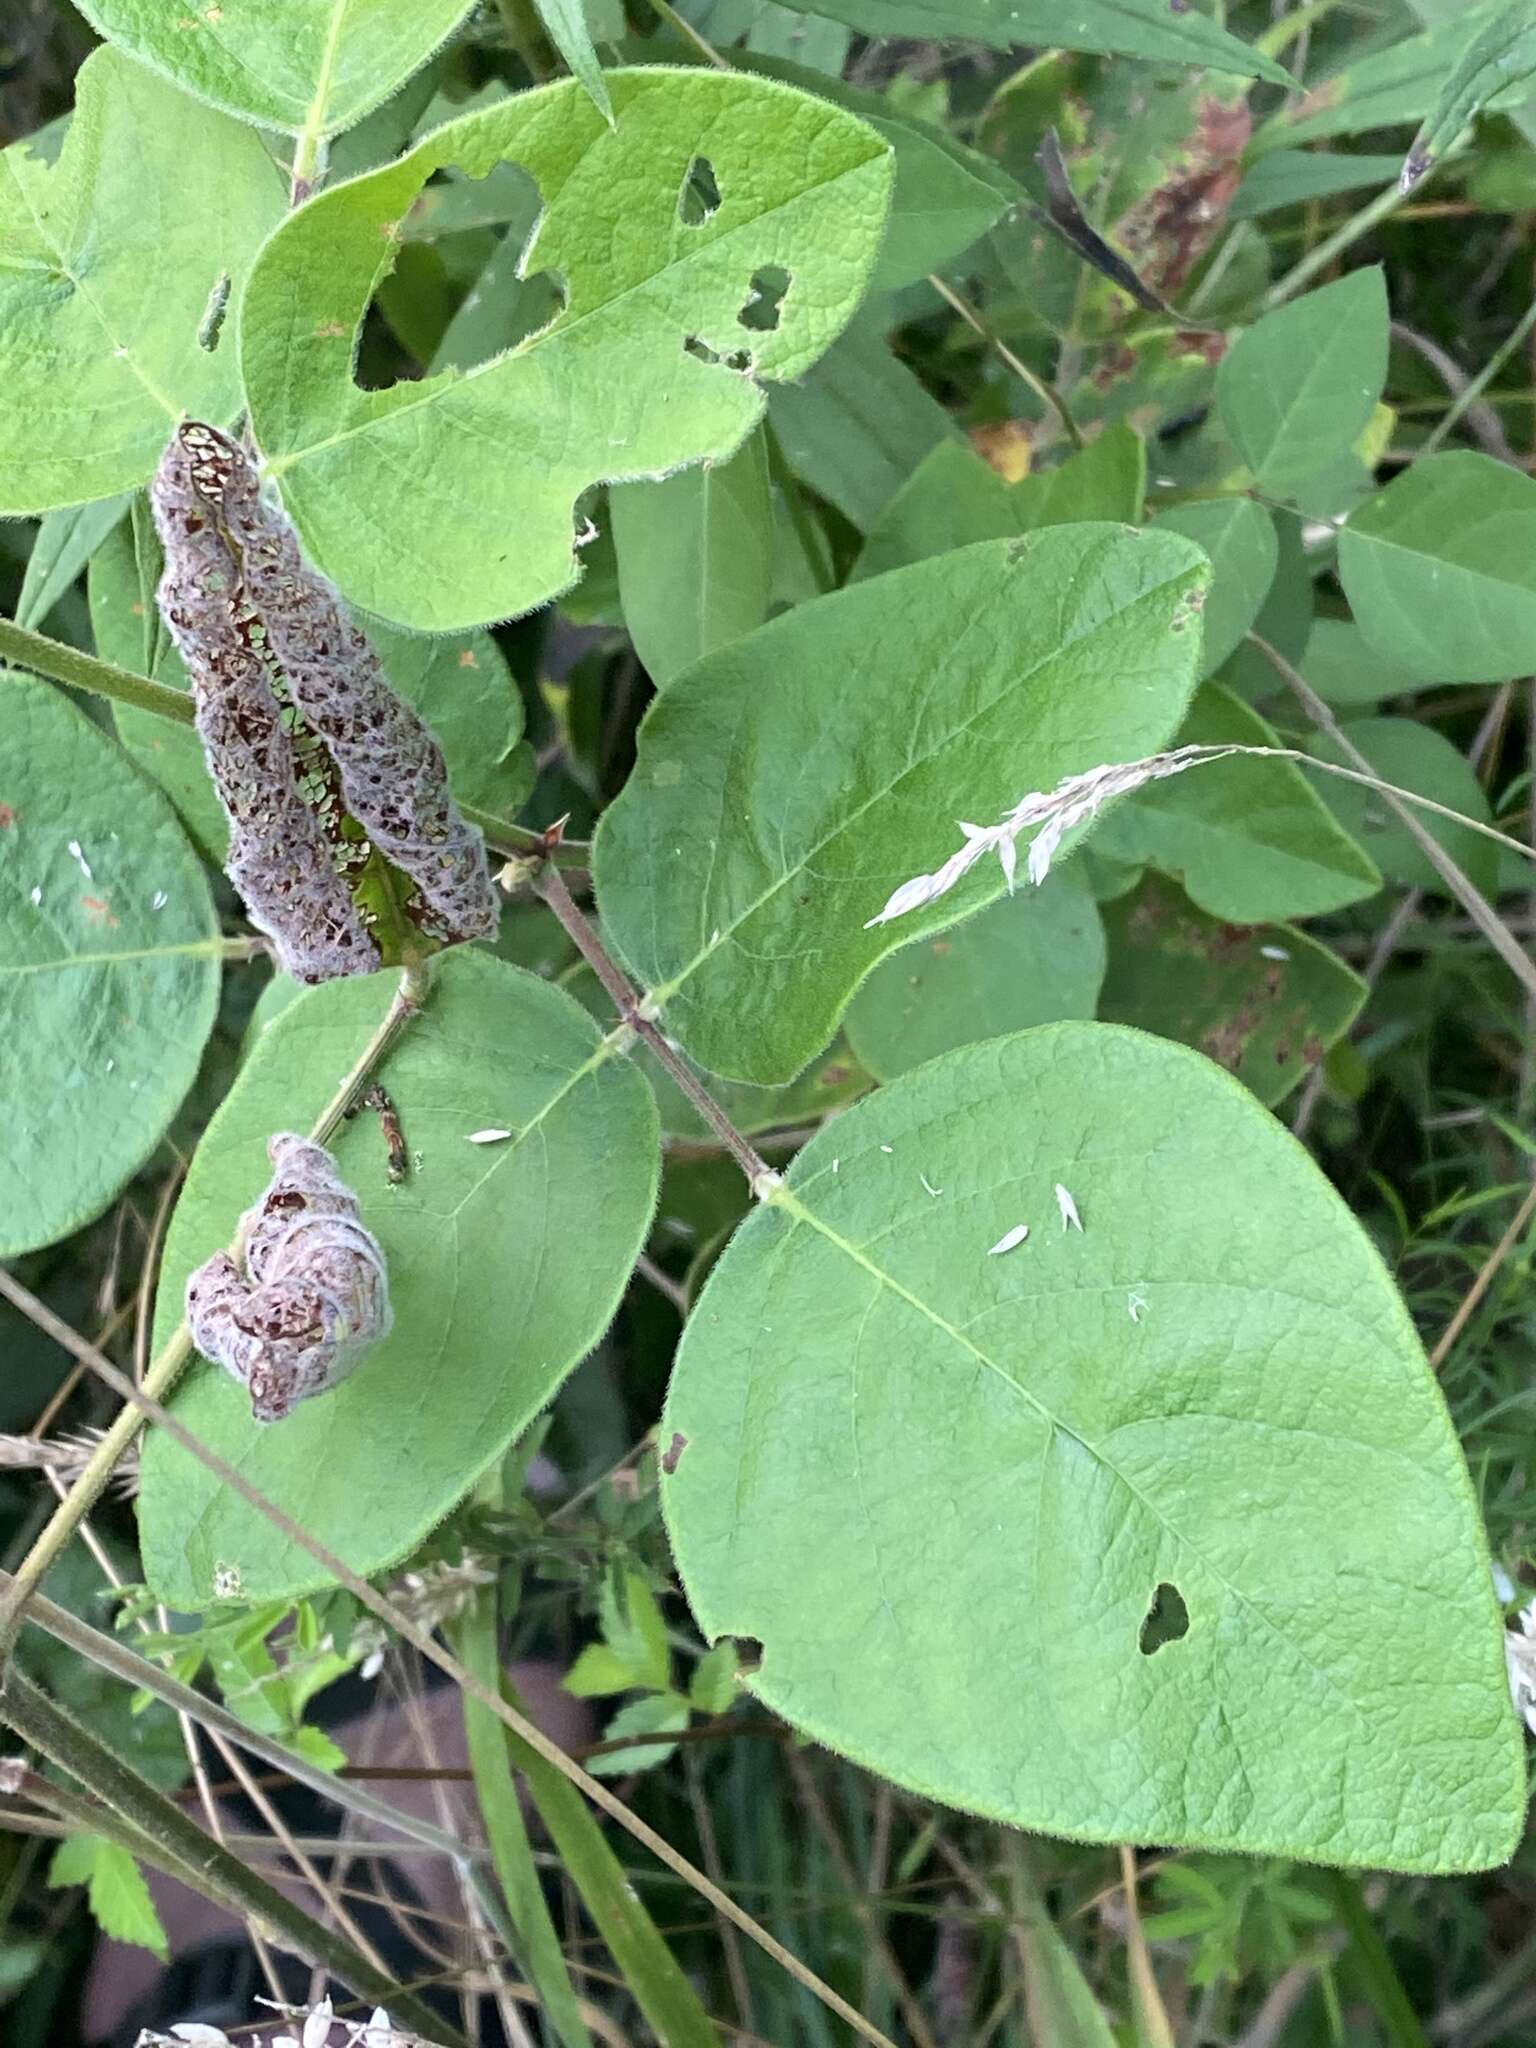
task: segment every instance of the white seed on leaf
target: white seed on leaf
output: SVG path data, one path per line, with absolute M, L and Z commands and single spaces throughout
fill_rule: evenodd
M 1063 1230 L 1075 1229 L 1081 1232 L 1083 1227 L 1073 1196 L 1062 1184 L 1057 1183 L 1054 1190 L 1061 1218 Z
M 497 1143 L 508 1139 L 513 1135 L 510 1130 L 493 1127 L 488 1127 L 467 1135 L 466 1142 L 478 1145 Z
M 1291 956 L 1289 950 L 1278 945 L 1266 944 L 1259 948 L 1260 953 L 1263 957 L 1275 961 L 1288 961 Z
M 1029 1225 L 1024 1222 L 1011 1228 L 992 1246 L 988 1250 L 987 1256 L 996 1256 L 1009 1252 L 1025 1242 L 1029 1235 Z

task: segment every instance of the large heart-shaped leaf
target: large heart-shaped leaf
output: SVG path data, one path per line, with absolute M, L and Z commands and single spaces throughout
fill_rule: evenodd
M 1476 451 L 1456 451 L 1419 460 L 1354 513 L 1339 539 L 1339 571 L 1358 625 L 1379 655 L 1421 679 L 1470 682 L 1503 680 L 1529 670 L 1536 633 L 1536 479 Z
M 1199 654 L 1197 609 L 1207 570 L 1199 550 L 1179 536 L 1085 523 L 957 550 L 808 603 L 694 666 L 655 702 L 641 729 L 636 771 L 599 826 L 594 863 L 606 930 L 664 1010 L 667 1029 L 709 1070 L 764 1083 L 787 1081 L 825 1045 L 853 988 L 893 946 L 935 931 L 998 895 L 1004 878 L 992 861 L 931 907 L 872 930 L 865 927 L 904 879 L 936 869 L 960 844 L 959 818 L 989 824 L 1026 793 L 1103 763 L 1138 758 L 1165 743 L 1186 704 Z
M 284 212 L 285 183 L 256 132 L 191 100 L 115 50 L 93 53 L 78 73 L 76 105 L 57 163 L 48 164 L 23 141 L 0 154 L 0 331 L 6 335 L 6 399 L 0 410 L 0 514 L 73 506 L 136 486 L 151 475 L 175 420 L 184 413 L 223 422 L 240 405 L 235 353 L 228 337 L 213 351 L 199 344 L 199 330 L 221 284 L 237 308 L 254 251 Z
M 388 1184 L 382 1136 L 370 1112 L 344 1126 L 333 1147 L 387 1258 L 395 1306 L 394 1330 L 339 1388 L 268 1429 L 252 1421 L 245 1392 L 211 1366 L 197 1367 L 175 1401 L 177 1416 L 357 1571 L 374 1573 L 406 1553 L 507 1446 L 601 1334 L 623 1289 L 653 1211 L 658 1159 L 655 1109 L 644 1081 L 563 992 L 483 953 L 458 951 L 441 961 L 429 1001 L 380 1069 L 400 1115 L 413 1164 L 402 1186 Z M 300 997 L 261 1034 L 197 1152 L 168 1235 L 157 1310 L 157 1341 L 175 1329 L 189 1271 L 233 1238 L 240 1214 L 268 1181 L 267 1136 L 311 1124 L 385 1012 L 397 978 L 382 974 L 328 983 Z M 216 1564 L 234 1565 L 247 1598 L 285 1598 L 320 1581 L 314 1562 L 170 1439 L 151 1434 L 145 1453 L 139 1527 L 147 1576 L 163 1599 L 184 1610 L 208 1603 Z M 488 1127 L 512 1134 L 493 1144 L 468 1142 Z
M 1197 1053 L 1114 1026 L 1064 1023 L 949 1053 L 851 1109 L 816 1136 L 724 1253 L 686 1328 L 661 1429 L 676 1468 L 662 1486 L 676 1557 L 702 1629 L 762 1643 L 754 1690 L 800 1729 L 926 1795 L 1057 1836 L 1206 1845 L 1422 1871 L 1491 1867 L 1510 1855 L 1524 1822 L 1522 1735 L 1510 1708 L 1488 1558 L 1464 1461 L 1409 1319 L 1372 1247 L 1310 1159 L 1244 1089 Z M 988 1256 L 1023 1222 L 1029 1239 Z
M 0 1036 L 12 1111 L 0 1129 L 0 1257 L 63 1238 L 98 1214 L 151 1153 L 193 1081 L 217 1006 L 221 948 L 216 917 L 203 872 L 168 803 L 106 735 L 49 685 L 13 675 L 1 683 L 6 745 L 0 769 Z
M 189 92 L 234 115 L 266 127 L 323 138 L 352 125 L 389 96 L 431 55 L 468 11 L 467 0 L 262 0 L 260 5 L 171 6 L 160 0 L 77 0 L 81 11 L 100 33 Z
M 312 556 L 356 604 L 417 628 L 445 631 L 530 609 L 576 579 L 571 520 L 576 496 L 597 481 L 655 475 L 732 451 L 763 412 L 759 378 L 797 377 L 827 346 L 852 313 L 872 266 L 890 194 L 890 149 L 857 118 L 774 81 L 661 66 L 606 74 L 618 126 L 612 131 L 575 80 L 547 86 L 446 124 L 395 164 L 324 192 L 284 222 L 256 264 L 241 330 L 242 363 L 254 435 Z M 553 320 L 467 373 L 447 370 L 382 391 L 363 391 L 352 376 L 356 334 L 373 294 L 392 266 L 404 216 L 433 173 L 451 166 L 480 179 L 512 160 L 537 181 L 545 208 L 522 260 L 524 274 L 551 273 L 565 296 Z

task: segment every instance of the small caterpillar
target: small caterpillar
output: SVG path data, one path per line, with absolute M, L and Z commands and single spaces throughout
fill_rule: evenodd
M 187 1321 L 197 1350 L 250 1390 L 254 1419 L 264 1423 L 282 1420 L 300 1402 L 325 1392 L 350 1374 L 367 1348 L 388 1334 L 393 1322 L 385 1260 L 377 1241 L 360 1221 L 357 1198 L 341 1179 L 327 1150 L 293 1133 L 279 1133 L 267 1142 L 275 1173 L 261 1199 L 242 1219 L 246 1272 L 225 1252 L 216 1253 L 189 1277 L 186 1294 Z
M 252 811 L 249 790 L 260 766 L 281 767 L 266 732 L 256 761 L 243 737 L 258 695 L 256 670 L 280 714 L 273 682 L 279 678 L 297 710 L 334 761 L 347 809 L 382 853 L 416 885 L 422 929 L 447 944 L 495 933 L 499 911 L 481 833 L 464 822 L 450 793 L 443 756 L 431 733 L 394 692 L 375 653 L 327 583 L 305 562 L 285 517 L 262 503 L 256 469 L 242 449 L 209 426 L 186 421 L 172 435 L 151 492 L 167 562 L 159 600 L 199 694 L 199 730 L 233 826 L 240 822 L 231 794 Z M 292 936 L 272 934 L 313 967 L 347 952 L 348 962 L 300 975 L 310 980 L 373 968 L 379 957 L 354 905 L 355 935 L 342 941 L 323 912 L 320 933 L 305 921 Z M 259 889 L 263 916 L 271 910 L 270 866 L 291 844 L 260 815 L 232 850 L 230 874 L 245 895 L 236 861 Z M 233 719 L 203 718 L 202 702 L 230 695 Z M 232 635 L 247 647 L 252 661 L 235 673 L 229 646 Z M 307 858 L 323 831 L 317 821 L 292 864 Z M 291 875 L 284 870 L 285 900 L 293 894 Z M 326 913 L 334 910 L 334 893 L 325 893 Z

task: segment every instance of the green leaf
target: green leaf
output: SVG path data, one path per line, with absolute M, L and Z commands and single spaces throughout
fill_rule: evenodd
M 1478 112 L 1536 71 L 1536 7 L 1531 0 L 1519 0 L 1519 4 L 1503 6 L 1474 36 L 1442 84 L 1430 114 L 1416 136 L 1401 170 L 1401 188 L 1408 192 L 1425 177 Z
M 1024 887 L 946 933 L 890 955 L 877 966 L 855 996 L 847 1015 L 848 1038 L 859 1059 L 879 1081 L 889 1080 L 943 1051 L 1038 1024 L 1093 1016 L 1105 967 L 1104 929 L 1096 904 L 1076 863 L 1052 872 L 1040 887 Z
M 1055 2048 L 1117 2048 L 1116 2038 L 1073 1951 L 1056 1926 L 1034 1882 L 1024 1866 L 1023 1854 L 1016 1844 L 1013 1848 L 1014 1930 L 1023 1967 L 1026 2009 L 1032 2038 Z
M 532 1801 L 558 1855 L 563 1872 L 575 1888 L 657 2041 L 671 2048 L 719 2048 L 719 2036 L 699 2002 L 698 1995 L 651 1918 L 583 1795 L 536 1752 L 466 1697 L 466 1724 L 478 1746 L 475 1752 L 477 1779 L 482 1781 L 484 1749 L 492 1730 L 500 1734 L 507 1758 L 526 1783 Z M 476 1673 L 483 1681 L 511 1692 L 496 1653 L 495 1622 L 481 1633 Z M 552 1971 L 560 1954 L 557 1944 L 547 1959 Z M 525 1873 L 520 1883 L 528 1885 L 534 1874 Z
M 648 1694 L 621 1707 L 604 1726 L 604 1740 L 630 1735 L 675 1733 L 689 1726 L 690 1714 L 688 1702 L 674 1693 Z M 594 1775 L 620 1776 L 659 1765 L 675 1752 L 676 1743 L 647 1743 L 590 1758 L 588 1767 Z
M 1289 86 L 1296 82 L 1281 66 L 1224 31 L 1202 13 L 1172 10 L 1165 0 L 1078 0 L 1067 15 L 1056 0 L 813 0 L 803 0 L 808 12 L 827 15 L 873 37 L 978 41 L 1005 51 L 1023 44 L 1040 48 L 1063 48 L 1146 59 L 1161 64 L 1209 68 Z
M 658 1690 L 667 1690 L 671 1681 L 671 1662 L 664 1620 L 652 1593 L 641 1572 L 625 1571 L 618 1586 L 605 1581 L 600 1595 L 600 1615 L 604 1638 L 631 1673 L 630 1684 Z
M 946 441 L 959 442 L 958 427 L 909 369 L 893 355 L 877 326 L 863 320 L 798 383 L 779 385 L 770 396 L 770 419 L 792 468 L 802 479 L 861 530 L 869 530 L 894 494 L 932 450 Z
M 1206 916 L 1169 881 L 1149 874 L 1135 892 L 1105 907 L 1110 960 L 1099 1008 L 1104 1020 L 1131 1025 L 1195 1047 L 1239 1078 L 1265 1104 L 1279 1103 L 1351 1025 L 1365 1000 L 1366 984 L 1332 952 L 1295 927 L 1283 924 L 1234 925 Z
M 718 1716 L 728 1711 L 735 1698 L 737 1663 L 734 1644 L 723 1640 L 706 1653 L 695 1667 L 689 1687 L 689 1700 L 699 1712 Z
M 1536 623 L 1536 480 L 1479 452 L 1459 451 L 1424 457 L 1353 513 L 1339 540 L 1339 573 L 1358 625 L 1379 656 L 1421 679 L 1460 682 L 1500 681 L 1530 670 Z
M 871 283 L 874 290 L 890 290 L 919 281 L 964 253 L 1024 195 L 1016 183 L 993 159 L 956 141 L 945 129 L 878 93 L 862 90 L 801 63 L 756 56 L 749 50 L 738 59 L 745 69 L 813 92 L 863 119 L 892 146 L 895 172 L 889 223 Z M 789 17 L 809 27 L 803 15 Z
M 1288 761 L 1233 758 L 1197 766 L 1165 782 L 1148 784 L 1124 798 L 1095 830 L 1094 849 L 1122 862 L 1148 862 L 1179 882 L 1198 906 L 1216 918 L 1242 924 L 1323 914 L 1372 895 L 1381 885 L 1381 875 L 1363 848 L 1339 827 L 1301 769 Z M 1221 685 L 1205 685 L 1179 735 L 1179 744 L 1275 745 L 1275 735 L 1262 719 Z
M 945 440 L 935 447 L 885 506 L 870 531 L 849 580 L 854 581 L 984 539 L 1002 538 L 1053 525 L 1095 521 L 1139 523 L 1145 487 L 1145 445 L 1129 427 L 1119 422 L 1105 429 L 1083 450 L 1062 463 L 1009 484 L 965 444 Z
M 169 805 L 106 735 L 49 685 L 15 674 L 2 682 L 7 755 L 0 769 L 0 1043 L 6 1047 L 7 1093 L 17 1109 L 0 1134 L 0 1257 L 56 1242 L 98 1215 L 151 1154 L 192 1084 L 217 1009 L 221 951 L 217 920 L 203 873 Z
M 1256 218 L 1289 207 L 1367 187 L 1386 185 L 1397 175 L 1400 161 L 1396 156 L 1340 154 L 1283 149 L 1260 158 L 1247 173 L 1228 210 L 1232 221 Z
M 1389 314 L 1382 270 L 1376 265 L 1350 274 L 1267 314 L 1238 338 L 1221 362 L 1215 383 L 1220 416 L 1240 455 L 1267 493 L 1289 497 L 1347 450 L 1368 425 L 1382 393 L 1387 367 Z
M 703 1633 L 762 1643 L 752 1689 L 800 1730 L 924 1795 L 1022 1827 L 1075 1838 L 1210 1846 L 1426 1872 L 1492 1867 L 1510 1855 L 1524 1822 L 1522 1734 L 1509 1708 L 1500 1626 L 1477 1507 L 1451 1423 L 1405 1310 L 1367 1238 L 1307 1155 L 1244 1088 L 1194 1052 L 1117 1027 L 1065 1022 L 951 1053 L 881 1090 L 813 1138 L 724 1252 L 684 1333 L 661 1429 L 689 1446 L 661 1487 L 675 1556 Z M 1184 1601 L 1188 1631 L 1148 1655 L 1138 1644 L 1163 1586 Z M 1073 1196 L 1082 1230 L 1059 1222 L 1057 1183 Z M 987 1250 L 1025 1221 L 1030 1239 L 998 1257 Z
M 1410 675 L 1377 653 L 1354 622 L 1322 616 L 1315 621 L 1300 664 L 1305 678 L 1325 701 L 1337 707 L 1374 706 L 1386 698 L 1421 689 L 1423 678 Z
M 539 18 L 555 47 L 594 105 L 611 127 L 614 123 L 611 103 L 602 69 L 594 47 L 592 35 L 581 0 L 535 0 Z
M 50 1862 L 48 1877 L 50 1888 L 86 1885 L 91 1916 L 106 1937 L 148 1949 L 164 1963 L 169 1959 L 168 1941 L 143 1875 L 133 1856 L 118 1844 L 100 1836 L 78 1835 L 61 1840 Z
M 1353 721 L 1343 729 L 1382 780 L 1427 797 L 1487 825 L 1491 820 L 1488 799 L 1473 769 L 1458 749 L 1436 729 L 1407 718 L 1376 717 Z M 1380 793 L 1331 775 L 1315 775 L 1312 783 L 1343 826 L 1367 848 L 1387 878 L 1444 896 L 1449 893 L 1444 881 Z M 1445 849 L 1485 896 L 1497 894 L 1499 849 L 1494 843 L 1462 825 L 1427 812 L 1415 811 L 1420 823 Z M 1308 745 L 1321 758 L 1356 765 L 1319 734 Z
M 183 89 L 244 120 L 266 127 L 323 138 L 349 127 L 391 96 L 428 58 L 469 11 L 465 0 L 264 0 L 261 6 L 235 5 L 180 9 L 155 0 L 79 0 L 80 11 L 101 34 Z
M 902 880 L 935 869 L 961 843 L 957 818 L 989 821 L 1028 792 L 1106 761 L 1135 758 L 1164 744 L 1186 703 L 1199 645 L 1193 622 L 1206 567 L 1180 537 L 1077 524 L 959 550 L 810 602 L 698 665 L 654 703 L 641 728 L 636 769 L 598 828 L 594 868 L 606 931 L 663 1009 L 667 1031 L 708 1070 L 767 1083 L 790 1078 L 826 1043 L 854 987 L 895 944 L 928 936 L 1000 894 L 1003 876 L 990 862 L 940 901 L 894 926 L 865 927 Z
M 253 1422 L 243 1390 L 212 1367 L 195 1368 L 174 1402 L 180 1418 L 358 1572 L 374 1573 L 408 1552 L 520 1432 L 607 1326 L 649 1223 L 658 1169 L 654 1110 L 643 1082 L 564 993 L 483 953 L 458 950 L 440 962 L 428 1004 L 380 1068 L 402 1120 L 413 1168 L 402 1186 L 389 1185 L 377 1120 L 361 1115 L 345 1125 L 332 1146 L 389 1263 L 395 1329 L 339 1388 L 268 1430 Z M 381 975 L 331 982 L 304 994 L 261 1033 L 196 1154 L 167 1238 L 157 1313 L 157 1344 L 177 1325 L 188 1273 L 233 1237 L 239 1216 L 268 1180 L 267 1135 L 311 1124 L 383 1015 L 398 977 Z M 216 1564 L 238 1566 L 246 1599 L 290 1598 L 322 1583 L 314 1562 L 170 1439 L 153 1433 L 146 1445 L 139 1521 L 146 1576 L 162 1599 L 185 1611 L 206 1605 Z M 491 1145 L 467 1142 L 482 1128 L 507 1128 L 514 1136 Z M 576 1263 L 553 1254 L 579 1239 L 587 1249 Z
M 1248 498 L 1235 497 L 1192 502 L 1170 508 L 1152 522 L 1156 528 L 1181 533 L 1201 547 L 1212 563 L 1213 577 L 1202 616 L 1204 653 L 1201 678 L 1209 677 L 1227 661 L 1254 625 L 1273 584 L 1279 561 L 1279 544 L 1273 518 L 1265 507 Z
M 874 260 L 892 181 L 889 148 L 853 117 L 773 82 L 735 75 L 655 67 L 607 74 L 619 127 L 611 131 L 575 80 L 542 87 L 447 124 L 385 169 L 326 190 L 283 222 L 257 261 L 240 329 L 242 367 L 255 439 L 312 556 L 358 605 L 421 630 L 446 630 L 531 609 L 575 580 L 572 526 L 575 499 L 597 480 L 657 474 L 733 451 L 763 413 L 760 379 L 798 377 L 832 341 L 855 307 Z M 376 392 L 353 381 L 354 340 L 413 201 L 434 173 L 450 166 L 480 178 L 513 160 L 537 181 L 545 205 L 521 268 L 560 277 L 565 301 L 544 326 L 467 374 L 447 370 Z M 706 137 L 719 206 L 696 221 L 687 197 L 700 137 Z M 774 328 L 743 324 L 741 311 L 780 276 L 788 278 Z
M 1306 94 L 1263 126 L 1251 147 L 1255 156 L 1269 150 L 1422 120 L 1434 107 L 1448 77 L 1473 39 L 1506 8 L 1507 0 L 1486 0 L 1486 4 L 1459 12 L 1382 50 L 1378 49 L 1314 83 Z M 1497 94 L 1494 106 L 1516 105 L 1525 96 L 1518 85 Z
M 729 461 L 696 466 L 659 481 L 613 486 L 609 501 L 624 617 L 638 654 L 658 689 L 697 659 L 760 625 L 767 614 L 773 570 L 774 514 L 763 433 L 755 431 Z
M 607 1643 L 590 1643 L 580 1653 L 562 1682 L 565 1690 L 579 1698 L 602 1697 L 634 1689 L 641 1682 L 625 1658 Z
M 110 496 L 143 483 L 154 469 L 174 421 L 182 414 L 226 422 L 241 404 L 234 349 L 200 347 L 197 333 L 219 280 L 231 278 L 231 310 L 240 304 L 254 251 L 285 210 L 284 181 L 254 131 L 196 104 L 115 50 L 92 53 L 78 73 L 76 106 L 57 163 L 49 165 L 23 141 L 0 154 L 0 327 L 7 335 L 8 379 L 0 432 L 0 514 L 35 512 Z
M 28 559 L 22 586 L 14 611 L 15 623 L 33 631 L 41 626 L 56 603 L 72 585 L 88 561 L 126 512 L 131 501 L 126 494 L 84 505 L 57 509 L 44 517 Z
M 1252 629 L 1291 662 L 1299 662 L 1309 642 L 1314 620 L 1313 566 L 1301 537 L 1303 520 L 1294 514 L 1274 518 L 1279 546 L 1277 567 L 1271 587 Z M 1263 702 L 1284 689 L 1271 662 L 1251 642 L 1243 641 L 1229 658 L 1220 676 L 1223 683 L 1249 702 Z
M 533 784 L 529 751 L 519 745 L 524 715 L 523 702 L 496 640 L 485 630 L 431 637 L 404 633 L 374 620 L 359 620 L 370 636 L 394 688 L 424 717 L 441 746 L 458 800 L 502 818 L 514 818 Z M 91 561 L 88 585 L 92 626 L 101 657 L 185 690 L 185 667 L 159 620 L 153 593 L 160 574 L 160 553 L 141 505 L 133 522 L 113 532 Z M 118 734 L 137 762 L 165 789 L 200 848 L 219 866 L 227 853 L 228 823 L 205 767 L 201 743 L 193 729 L 121 704 L 113 708 Z

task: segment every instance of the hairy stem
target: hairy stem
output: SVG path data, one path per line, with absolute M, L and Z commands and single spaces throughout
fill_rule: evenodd
M 596 975 L 618 1011 L 623 1024 L 635 1033 L 649 1048 L 744 1173 L 755 1193 L 777 1184 L 778 1177 L 747 1139 L 737 1130 L 646 1011 L 639 996 L 574 901 L 559 869 L 548 867 L 534 880 L 534 890 L 552 911 Z
M 1464 870 L 1421 822 L 1402 793 L 1377 778 L 1368 758 L 1353 744 L 1328 707 L 1290 662 L 1263 637 L 1250 631 L 1247 637 L 1285 682 L 1310 720 L 1376 789 L 1486 939 L 1528 993 L 1536 997 L 1536 966 Z M 1424 800 L 1424 808 L 1441 809 Z
M 81 1473 L 22 1561 L 0 1606 L 0 1675 L 8 1662 L 25 1605 L 111 1479 L 113 1471 L 144 1425 L 141 1410 L 125 1405 L 101 1439 Z M 426 987 L 421 967 L 405 970 L 384 1017 L 310 1133 L 313 1142 L 324 1145 L 335 1132 L 373 1070 L 418 1011 Z M 145 1373 L 142 1391 L 149 1401 L 160 1402 L 170 1392 L 193 1354 L 190 1332 L 184 1319 Z M 8 1277 L 0 1273 L 0 1292 L 8 1285 Z M 238 1242 L 231 1255 L 239 1258 Z

